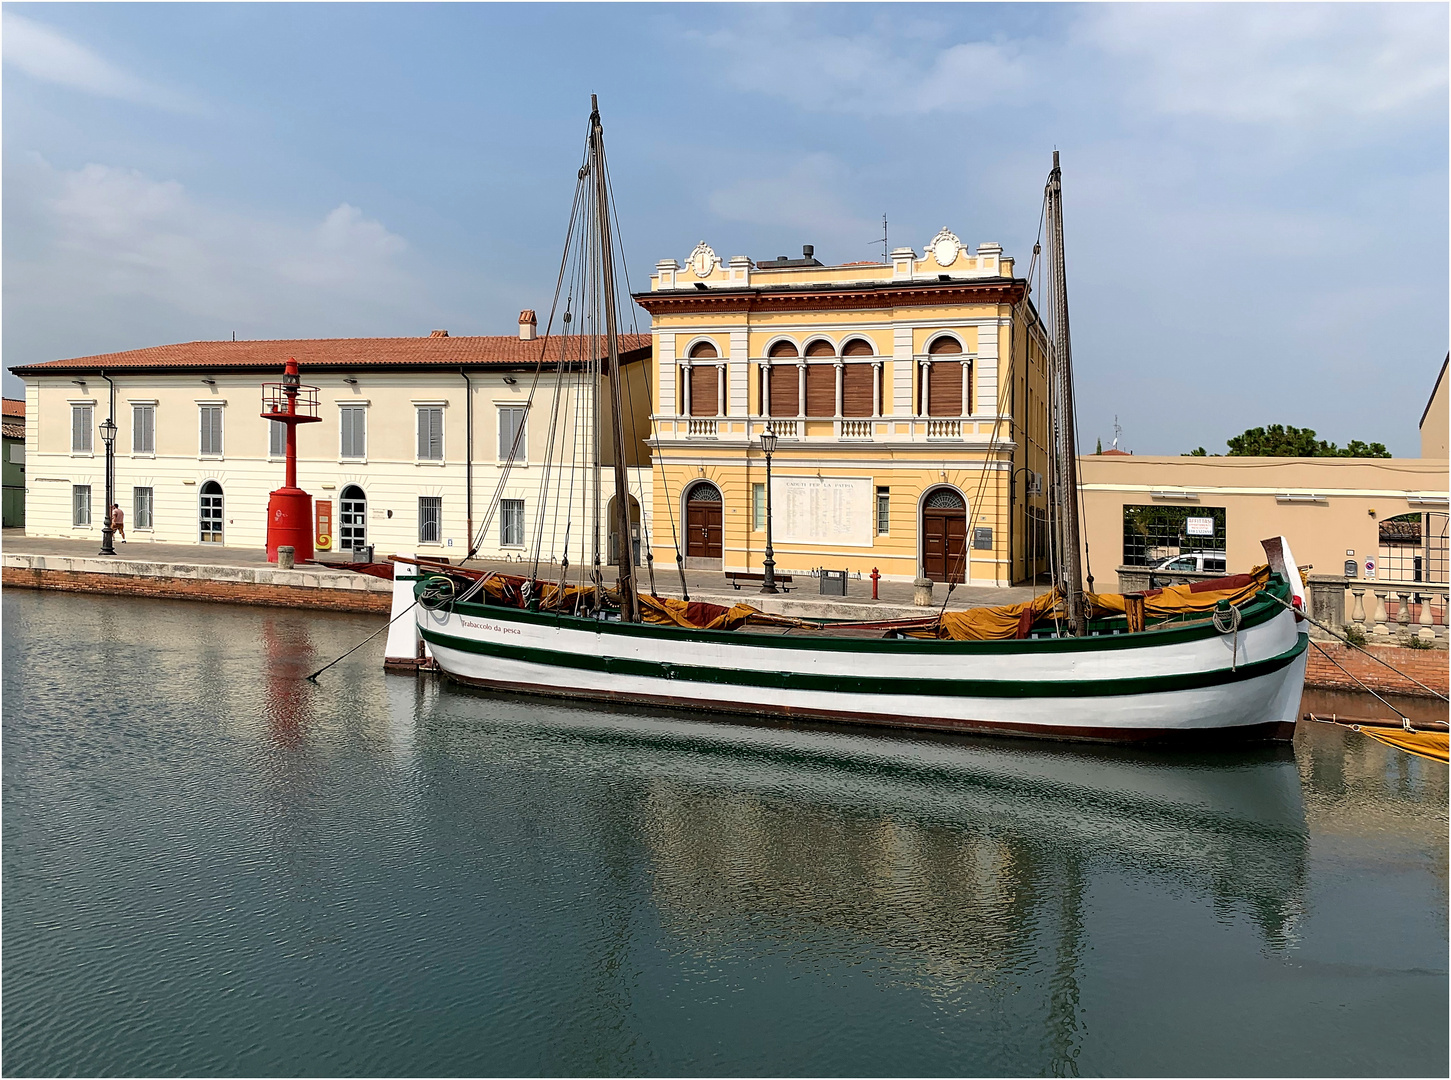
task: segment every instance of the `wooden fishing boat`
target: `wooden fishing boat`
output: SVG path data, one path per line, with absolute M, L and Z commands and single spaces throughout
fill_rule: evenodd
M 611 590 L 600 580 L 597 510 L 595 568 L 589 581 L 543 581 L 537 573 L 513 577 L 422 559 L 397 562 L 394 617 L 401 620 L 388 654 L 409 657 L 420 638 L 441 672 L 459 683 L 574 699 L 616 699 L 708 713 L 796 717 L 897 727 L 986 732 L 1080 740 L 1284 740 L 1293 732 L 1304 680 L 1308 637 L 1299 614 L 1306 594 L 1285 538 L 1265 540 L 1268 563 L 1256 573 L 1126 597 L 1096 596 L 1082 587 L 1066 292 L 1063 282 L 1057 153 L 1046 193 L 1054 331 L 1052 408 L 1057 451 L 1053 479 L 1055 587 L 1030 604 L 956 612 L 894 623 L 815 622 L 769 616 L 742 604 L 729 609 L 660 598 L 638 590 L 630 555 L 618 552 L 618 583 Z M 594 231 L 583 248 L 595 261 L 595 275 L 580 292 L 604 299 L 596 321 L 601 347 L 578 355 L 599 357 L 598 379 L 612 394 L 616 535 L 629 536 L 619 382 L 607 377 L 617 364 L 613 256 L 602 134 L 597 108 L 592 114 L 574 221 Z M 597 431 L 601 409 L 586 412 Z

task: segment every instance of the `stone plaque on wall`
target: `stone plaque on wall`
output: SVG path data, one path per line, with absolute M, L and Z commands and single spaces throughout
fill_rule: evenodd
M 777 543 L 871 546 L 873 541 L 873 487 L 871 478 L 817 477 L 776 477 L 772 477 L 772 497 L 773 537 Z

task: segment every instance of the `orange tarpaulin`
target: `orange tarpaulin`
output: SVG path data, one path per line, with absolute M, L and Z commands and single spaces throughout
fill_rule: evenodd
M 1261 565 L 1249 573 L 1150 590 L 1137 594 L 1143 596 L 1145 614 L 1151 616 L 1165 616 L 1189 612 L 1212 611 L 1221 600 L 1237 605 L 1250 599 L 1268 584 L 1270 572 L 1268 565 Z M 1124 595 L 1088 593 L 1088 597 L 1094 617 L 1126 613 Z
M 1361 726 L 1356 729 L 1373 739 L 1415 755 L 1448 764 L 1448 734 L 1444 732 L 1420 731 L 1406 731 L 1402 729 Z

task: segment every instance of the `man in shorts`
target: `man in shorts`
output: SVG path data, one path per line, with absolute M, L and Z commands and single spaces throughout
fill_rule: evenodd
M 118 504 L 113 504 L 110 512 L 111 518 L 111 525 L 114 536 L 119 537 L 121 543 L 125 543 L 124 518 L 124 513 Z

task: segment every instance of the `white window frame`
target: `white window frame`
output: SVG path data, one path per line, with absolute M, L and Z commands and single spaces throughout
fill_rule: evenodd
M 363 401 L 338 402 L 339 462 L 358 463 L 367 463 L 368 418 L 368 401 Z M 363 429 L 361 453 L 351 455 L 345 452 L 347 448 L 344 442 L 344 414 L 350 410 L 356 410 L 362 419 Z M 355 432 L 354 444 L 357 441 Z
M 874 536 L 890 536 L 890 488 L 883 486 L 877 486 L 875 491 L 874 508 Z
M 766 504 L 764 483 L 752 483 L 752 531 L 762 531 L 765 527 Z
M 70 454 L 74 457 L 95 457 L 94 444 L 96 440 L 95 423 L 95 410 L 96 404 L 94 400 L 70 401 L 71 409 L 71 441 Z M 89 414 L 89 418 L 85 428 L 87 445 L 83 448 L 78 448 L 76 444 L 76 436 L 78 431 L 77 414 L 80 410 L 86 410 Z
M 202 399 L 197 402 L 198 408 L 198 458 L 207 461 L 223 459 L 225 455 L 225 401 Z M 218 414 L 218 441 L 221 447 L 217 450 L 211 452 L 205 451 L 201 433 L 202 418 L 208 409 L 216 409 Z
M 155 505 L 155 486 L 133 486 L 132 528 L 137 531 L 152 531 L 154 527 Z M 140 492 L 147 492 L 146 524 L 142 524 L 142 515 L 138 498 Z
M 501 548 L 523 548 L 525 544 L 525 501 L 521 498 L 500 500 L 500 521 L 499 544 Z M 511 525 L 517 526 L 518 539 L 510 539 Z M 517 511 L 517 521 L 511 522 L 510 517 Z
M 93 489 L 91 484 L 76 484 L 72 483 L 72 528 L 83 528 L 88 529 L 92 527 L 93 517 L 92 503 Z M 83 489 L 85 493 L 85 502 L 84 506 L 85 520 L 79 522 L 79 505 L 77 501 L 77 495 Z
M 415 413 L 415 464 L 441 467 L 446 461 L 446 401 L 414 401 Z M 422 423 L 425 412 L 430 412 L 437 410 L 439 421 L 439 454 L 438 458 L 426 457 L 418 454 L 422 435 Z
M 504 444 L 504 431 L 503 418 L 506 411 L 519 413 L 519 432 L 515 432 L 517 438 L 520 433 L 518 453 L 512 462 L 514 467 L 528 467 L 528 407 L 515 403 L 496 405 L 497 464 L 501 465 L 509 465 L 508 448 Z
M 442 533 L 442 496 L 418 496 L 418 541 L 419 545 L 442 546 L 443 542 Z M 424 531 L 424 505 L 425 501 L 435 504 L 437 512 L 434 520 L 435 534 L 432 539 L 426 539 Z
M 136 458 L 152 458 L 156 457 L 155 444 L 155 419 L 158 402 L 154 400 L 131 400 L 132 420 L 132 440 L 131 457 Z M 138 418 L 145 413 L 149 418 L 149 448 L 138 448 Z

